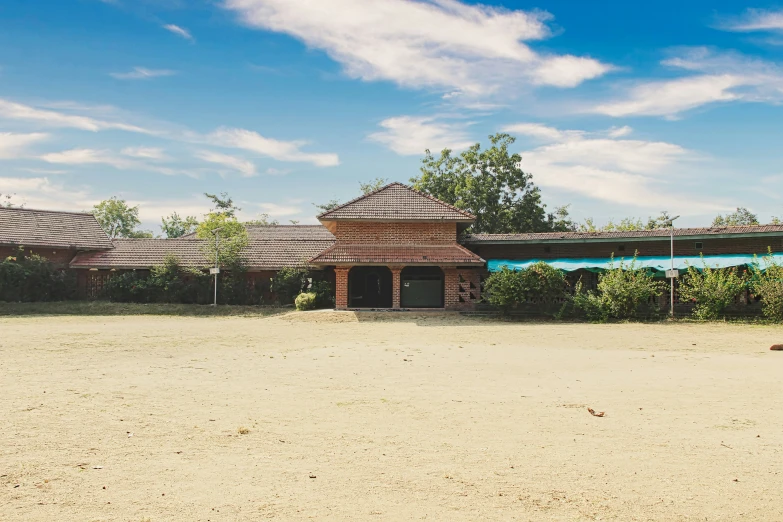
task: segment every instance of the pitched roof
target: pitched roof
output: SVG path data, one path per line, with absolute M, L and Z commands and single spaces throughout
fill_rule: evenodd
M 309 261 L 312 263 L 325 265 L 346 263 L 359 264 L 420 264 L 424 265 L 439 264 L 484 265 L 484 260 L 460 245 L 414 246 L 343 245 L 338 243 Z
M 476 220 L 473 215 L 428 195 L 413 189 L 401 183 L 395 182 L 339 206 L 318 216 L 321 221 L 342 220 L 404 221 L 453 221 L 470 222 Z
M 111 241 L 102 229 L 92 214 L 28 209 L 20 208 L 8 208 L 0 207 L 0 244 L 7 245 L 14 245 L 83 249 L 112 249 Z
M 285 267 L 303 267 L 308 265 L 308 260 L 332 245 L 336 239 L 322 226 L 285 226 L 270 227 L 248 227 L 249 243 L 243 254 L 248 267 L 255 270 L 278 270 Z M 206 258 L 202 252 L 203 240 L 188 237 L 172 239 L 118 239 L 114 241 L 115 249 L 108 252 L 83 253 L 76 256 L 70 266 L 74 268 L 149 268 L 162 263 L 166 255 L 170 253 L 176 255 L 184 266 L 203 268 L 211 265 L 212 261 Z
M 560 242 L 572 242 L 609 241 L 617 239 L 636 239 L 665 240 L 670 237 L 670 229 L 656 229 L 654 230 L 595 232 L 557 232 L 510 234 L 474 234 L 466 236 L 462 242 L 468 244 L 517 243 Z M 757 226 L 685 228 L 674 228 L 674 236 L 681 239 L 708 237 L 729 237 L 761 235 L 778 235 L 783 234 L 783 225 L 761 225 Z

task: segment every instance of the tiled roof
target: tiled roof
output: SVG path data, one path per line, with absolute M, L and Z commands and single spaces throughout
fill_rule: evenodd
M 92 214 L 0 207 L 0 244 L 7 245 L 15 245 L 83 249 L 112 249 L 112 243 Z
M 456 221 L 469 222 L 475 220 L 474 216 L 469 213 L 400 183 L 391 183 L 378 190 L 362 196 L 320 215 L 318 219 L 323 221 L 338 220 L 410 221 Z
M 244 250 L 244 258 L 249 268 L 257 270 L 276 270 L 286 267 L 300 267 L 307 266 L 307 261 L 335 243 L 334 238 L 323 226 L 308 226 L 248 227 L 250 239 L 248 247 Z M 161 264 L 168 253 L 175 254 L 183 265 L 200 268 L 210 266 L 213 262 L 205 257 L 201 248 L 203 241 L 191 237 L 172 239 L 119 239 L 114 241 L 115 249 L 109 252 L 81 253 L 70 263 L 72 268 L 147 268 Z
M 416 246 L 389 246 L 336 244 L 310 261 L 314 264 L 339 264 L 343 263 L 366 264 L 438 264 L 482 265 L 484 260 L 460 245 Z
M 670 229 L 657 229 L 653 230 L 600 232 L 558 232 L 511 234 L 474 234 L 464 237 L 464 243 L 470 244 L 493 243 L 539 242 L 546 241 L 582 242 L 594 240 L 635 239 L 656 238 L 665 239 L 670 237 Z M 765 234 L 783 234 L 783 225 L 762 225 L 758 226 L 724 227 L 686 228 L 674 228 L 674 237 L 682 237 L 695 238 L 709 236 L 727 236 Z

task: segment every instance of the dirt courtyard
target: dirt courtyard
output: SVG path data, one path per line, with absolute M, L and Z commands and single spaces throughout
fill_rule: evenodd
M 768 351 L 770 344 L 783 342 L 782 328 L 723 324 L 640 324 L 598 325 L 506 323 L 452 316 L 312 312 L 260 318 L 100 317 L 0 317 L 0 521 L 192 521 L 311 520 L 770 520 L 783 520 L 783 352 Z M 605 417 L 593 417 L 586 408 L 607 412 Z

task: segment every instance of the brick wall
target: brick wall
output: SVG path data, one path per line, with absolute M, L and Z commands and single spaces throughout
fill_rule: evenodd
M 77 251 L 72 249 L 45 248 L 39 247 L 23 249 L 27 255 L 31 254 L 39 255 L 46 258 L 55 265 L 66 268 L 75 255 Z M 0 246 L 0 259 L 4 259 L 9 256 L 16 256 L 19 252 L 19 247 L 13 246 Z
M 334 269 L 335 277 L 335 305 L 337 309 L 348 309 L 348 274 L 351 267 L 337 267 Z
M 528 259 L 532 258 L 549 259 L 557 258 L 608 257 L 613 254 L 617 257 L 632 257 L 637 249 L 639 256 L 665 256 L 670 254 L 670 244 L 669 240 L 641 241 L 627 241 L 619 240 L 615 242 L 531 244 L 479 245 L 467 245 L 469 249 L 486 259 Z M 702 244 L 702 249 L 696 249 L 695 240 L 675 240 L 675 256 L 698 256 L 700 252 L 706 255 L 723 254 L 765 254 L 769 246 L 776 252 L 783 251 L 783 235 L 775 237 L 771 236 L 760 238 L 708 239 L 699 240 Z
M 421 223 L 399 222 L 363 222 L 337 221 L 334 234 L 338 241 L 348 244 L 383 244 L 406 245 L 430 245 L 455 243 L 457 236 L 457 223 Z
M 480 291 L 480 276 L 484 269 L 477 269 L 443 268 L 444 276 L 444 305 L 447 310 L 468 310 L 474 308 L 479 301 L 481 296 Z

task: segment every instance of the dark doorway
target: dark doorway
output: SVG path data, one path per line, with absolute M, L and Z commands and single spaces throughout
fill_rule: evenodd
M 387 267 L 375 266 L 361 266 L 351 268 L 348 278 L 348 291 L 349 299 L 348 306 L 354 308 L 392 308 L 392 273 Z
M 440 308 L 444 307 L 444 275 L 442 270 L 438 267 L 407 267 L 401 271 L 401 308 Z

